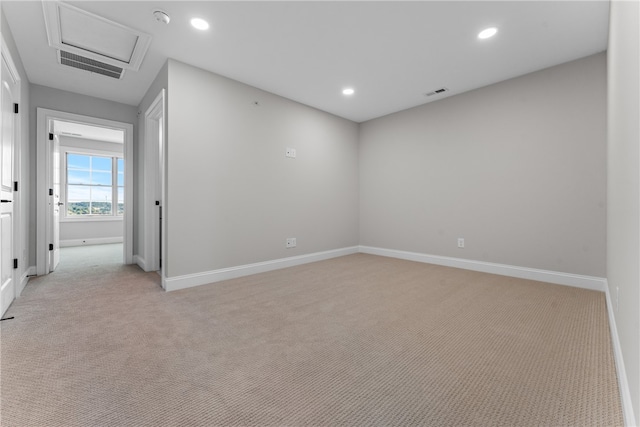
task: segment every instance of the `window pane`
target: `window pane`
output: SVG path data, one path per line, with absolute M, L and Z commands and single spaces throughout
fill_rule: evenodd
M 90 214 L 90 187 L 85 186 L 69 185 L 67 188 L 67 216 L 84 215 Z
M 69 153 L 67 156 L 67 165 L 68 169 L 79 169 L 88 170 L 90 167 L 90 156 Z
M 124 200 L 125 202 L 124 195 L 124 188 L 122 187 L 118 187 L 118 191 L 117 198 L 118 196 L 117 205 L 117 215 L 123 215 L 124 211 Z
M 123 186 L 124 184 L 124 160 L 122 159 L 118 159 L 117 162 L 117 185 L 119 186 Z
M 111 172 L 112 170 L 112 158 L 108 157 L 99 157 L 93 156 L 92 159 L 91 166 L 94 171 L 102 171 Z
M 104 186 L 97 187 L 93 186 L 91 189 L 91 202 L 112 202 L 112 186 Z
M 112 175 L 110 171 L 106 172 L 100 172 L 92 171 L 91 178 L 91 184 L 94 185 L 104 185 L 111 186 L 112 184 Z
M 90 184 L 90 171 L 72 170 L 68 170 L 67 174 L 67 178 L 68 184 Z
M 67 189 L 67 198 L 68 202 L 72 202 L 83 201 L 89 202 L 91 200 L 90 193 L 90 186 L 74 185 L 69 185 Z
M 96 215 L 112 215 L 112 186 L 97 187 L 93 186 L 95 187 L 91 187 L 91 214 Z

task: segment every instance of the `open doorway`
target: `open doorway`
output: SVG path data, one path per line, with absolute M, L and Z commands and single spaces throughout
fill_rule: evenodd
M 113 129 L 73 122 L 53 120 L 53 135 L 57 146 L 54 152 L 54 198 L 60 198 L 54 207 L 54 218 L 58 216 L 54 231 L 58 236 L 60 249 L 59 261 L 64 264 L 75 264 L 92 252 L 98 255 L 91 259 L 90 264 L 112 263 L 114 254 L 119 251 L 120 264 L 124 258 L 123 249 L 124 234 L 123 215 L 125 209 L 124 186 L 125 165 L 124 160 L 124 131 L 120 129 Z M 66 248 L 89 247 L 84 250 L 67 249 Z M 55 269 L 58 263 L 55 259 L 51 267 Z M 93 248 L 97 245 L 104 246 L 99 248 Z
M 38 149 L 37 156 L 39 172 L 37 186 L 38 207 L 37 250 L 37 275 L 47 274 L 55 270 L 60 260 L 61 248 L 96 245 L 100 244 L 121 245 L 121 259 L 124 264 L 132 263 L 133 226 L 132 165 L 132 148 L 133 126 L 129 124 L 57 111 L 38 108 Z M 71 255 L 75 251 L 65 251 Z

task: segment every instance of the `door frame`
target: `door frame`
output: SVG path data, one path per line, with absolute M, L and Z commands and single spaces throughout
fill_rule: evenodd
M 163 273 L 166 262 L 160 262 L 160 260 L 165 261 L 165 243 L 166 239 L 159 236 L 166 236 L 165 227 L 166 221 L 159 222 L 159 209 L 163 209 L 165 205 L 164 200 L 165 189 L 164 178 L 164 161 L 166 134 L 165 88 L 163 88 L 148 108 L 144 114 L 145 144 L 144 152 L 145 156 L 144 166 L 145 170 L 145 189 L 143 199 L 144 204 L 143 213 L 145 221 L 144 238 L 144 259 L 141 266 L 145 271 L 159 271 L 161 276 L 164 277 Z M 160 201 L 160 205 L 156 207 L 156 201 Z
M 13 298 L 18 298 L 26 284 L 26 276 L 28 269 L 28 259 L 24 254 L 23 244 L 25 240 L 26 230 L 23 220 L 23 212 L 27 211 L 24 205 L 26 199 L 22 197 L 27 181 L 22 179 L 22 129 L 21 118 L 23 113 L 21 109 L 20 114 L 14 114 L 13 131 L 12 176 L 12 182 L 19 182 L 20 191 L 13 191 L 12 204 L 13 209 L 12 216 L 12 258 L 19 260 L 19 269 L 11 269 L 11 275 L 14 293 Z M 12 102 L 19 105 L 19 109 L 24 108 L 22 101 L 21 78 L 3 34 L 0 36 L 0 60 L 5 62 L 15 86 Z M 1 316 L 13 300 L 7 304 L 3 301 L 6 307 L 0 307 Z
M 37 108 L 37 179 L 36 196 L 37 200 L 36 243 L 36 271 L 37 275 L 49 274 L 49 240 L 52 232 L 51 215 L 48 208 L 49 202 L 48 188 L 52 188 L 51 149 L 48 139 L 49 127 L 54 120 L 66 121 L 120 130 L 124 130 L 124 141 L 123 154 L 125 162 L 125 209 L 123 217 L 123 264 L 131 264 L 133 259 L 133 221 L 134 217 L 133 206 L 134 175 L 133 148 L 133 124 L 42 108 Z

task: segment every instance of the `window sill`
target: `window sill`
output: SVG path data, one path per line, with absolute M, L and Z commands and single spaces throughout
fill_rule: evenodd
M 67 222 L 65 223 L 86 222 L 104 222 L 123 221 L 123 216 L 116 217 L 112 216 L 101 217 L 97 216 L 93 217 L 77 217 L 79 218 L 62 217 L 61 215 L 60 220 L 61 223 Z

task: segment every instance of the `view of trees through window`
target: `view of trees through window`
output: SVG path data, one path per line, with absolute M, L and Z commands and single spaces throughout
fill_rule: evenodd
M 124 162 L 123 158 L 67 153 L 66 182 L 67 216 L 83 216 L 94 215 L 105 216 L 124 215 Z

